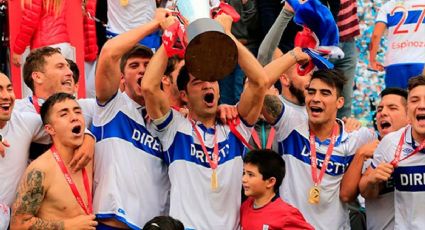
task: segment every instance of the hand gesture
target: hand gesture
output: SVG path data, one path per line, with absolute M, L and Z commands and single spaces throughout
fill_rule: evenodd
M 391 176 L 392 172 L 393 174 L 394 169 L 393 165 L 389 163 L 381 163 L 373 170 L 369 176 L 369 180 L 373 183 L 376 184 L 378 183 L 387 181 Z
M 95 230 L 98 223 L 95 220 L 95 215 L 80 215 L 78 216 L 64 221 L 64 229 L 77 230 Z

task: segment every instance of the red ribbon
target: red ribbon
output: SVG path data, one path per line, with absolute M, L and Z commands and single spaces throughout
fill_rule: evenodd
M 312 178 L 315 186 L 321 185 L 320 184 L 322 180 L 331 156 L 333 151 L 336 140 L 338 128 L 339 127 L 336 123 L 333 127 L 333 129 L 330 143 L 326 152 L 325 158 L 320 171 L 319 177 L 317 177 L 317 160 L 315 144 L 315 136 L 312 130 L 310 130 L 310 144 L 311 160 L 311 164 Z
M 404 140 L 408 129 L 407 126 L 405 130 L 401 136 L 397 147 L 396 150 L 394 159 L 390 162 L 394 167 L 394 168 L 398 166 L 398 163 L 414 155 L 420 151 L 425 147 L 425 140 L 416 148 L 415 149 L 415 150 L 405 157 L 401 159 L 400 160 L 400 156 L 402 149 L 402 147 L 404 143 Z M 412 138 L 412 144 L 414 141 L 412 136 Z
M 213 143 L 214 141 L 214 146 L 212 154 L 212 158 L 214 159 L 211 159 L 210 155 L 207 150 L 205 144 L 201 135 L 197 128 L 195 123 L 194 122 L 190 117 L 189 119 L 192 124 L 192 126 L 199 141 L 203 151 L 212 170 L 216 169 L 218 166 L 218 150 L 217 135 L 218 132 L 215 126 L 214 130 L 215 132 Z
M 68 171 L 62 159 L 58 153 L 57 153 L 56 149 L 53 145 L 50 149 L 52 153 L 54 158 L 58 164 L 61 170 L 64 175 L 66 181 L 70 187 L 74 196 L 81 207 L 87 215 L 91 214 L 93 212 L 92 201 L 91 191 L 87 174 L 85 168 L 82 169 L 82 173 L 84 185 L 87 197 L 88 202 L 87 206 L 85 205 L 81 196 L 76 186 L 68 172 Z
M 32 100 L 33 105 L 37 113 L 40 114 L 40 107 L 38 101 L 38 97 L 35 95 L 33 95 Z

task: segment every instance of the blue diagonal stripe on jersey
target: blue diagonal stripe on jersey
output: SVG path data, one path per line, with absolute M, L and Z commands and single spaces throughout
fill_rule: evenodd
M 309 140 L 300 134 L 295 130 L 293 130 L 286 139 L 278 143 L 279 154 L 284 154 L 291 155 L 297 159 L 309 165 L 311 164 L 310 153 L 310 149 Z M 354 155 L 346 156 L 340 156 L 332 155 L 329 163 L 327 167 L 326 174 L 334 176 L 338 176 L 344 174 L 346 168 L 351 161 L 354 157 Z M 318 167 L 320 169 L 325 156 L 326 155 L 317 151 L 317 159 L 319 160 Z
M 200 144 L 194 143 L 194 138 L 190 135 L 185 134 L 180 132 L 177 132 L 172 144 L 165 152 L 165 160 L 168 165 L 178 160 L 182 160 L 195 163 L 195 164 L 200 165 L 207 168 L 210 168 L 209 164 L 204 153 Z M 219 165 L 224 163 L 237 157 L 242 157 L 245 153 L 245 146 L 231 133 L 229 133 L 227 139 L 222 141 L 218 143 L 219 151 Z M 213 148 L 208 148 L 207 146 L 207 150 L 210 154 L 213 150 Z
M 106 124 L 102 126 L 92 126 L 90 131 L 95 135 L 97 142 L 110 138 L 119 138 L 126 141 L 131 143 L 137 148 L 147 153 L 163 159 L 162 147 L 158 138 L 152 136 L 147 129 L 143 125 L 139 124 L 121 111 L 119 111 L 116 115 L 111 121 Z

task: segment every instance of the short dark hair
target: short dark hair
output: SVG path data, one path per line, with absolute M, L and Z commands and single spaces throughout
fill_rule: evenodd
M 144 225 L 143 230 L 184 230 L 184 225 L 180 221 L 169 216 L 157 216 L 152 219 Z
M 276 182 L 274 186 L 274 191 L 277 192 L 282 182 L 286 172 L 285 167 L 285 162 L 279 154 L 272 150 L 264 149 L 258 150 L 253 150 L 247 153 L 243 160 L 244 164 L 251 164 L 257 166 L 259 171 L 262 176 L 263 180 L 268 179 L 272 177 L 276 178 Z
M 135 57 L 147 58 L 151 58 L 153 55 L 153 53 L 151 49 L 145 46 L 138 44 L 131 49 L 122 56 L 120 60 L 120 69 L 121 73 L 124 73 L 124 69 L 128 59 Z
M 323 70 L 318 70 L 314 72 L 313 73 L 310 82 L 315 79 L 318 79 L 324 82 L 328 85 L 332 87 L 335 87 L 337 92 L 337 96 L 339 97 L 342 95 L 342 91 L 344 86 L 347 81 L 347 79 L 340 71 L 332 69 L 321 69 Z
M 70 100 L 75 100 L 75 98 L 73 95 L 66 93 L 56 93 L 52 95 L 43 103 L 43 104 L 40 109 L 40 113 L 42 121 L 44 125 L 49 123 L 49 114 L 54 105 L 60 102 L 62 102 L 69 99 Z
M 73 74 L 74 83 L 77 84 L 79 80 L 80 72 L 78 66 L 73 60 L 69 59 L 66 58 L 67 63 L 68 62 L 70 70 L 74 73 Z
M 390 88 L 386 88 L 380 93 L 380 97 L 382 98 L 387 95 L 392 95 L 392 94 L 400 96 L 403 98 L 407 100 L 408 94 L 409 93 L 405 90 L 401 88 L 395 87 L 388 87 Z
M 34 83 L 32 77 L 32 73 L 37 71 L 42 72 L 44 71 L 44 66 L 46 63 L 45 57 L 49 57 L 57 53 L 61 54 L 60 49 L 61 48 L 56 48 L 45 46 L 47 47 L 42 47 L 34 50 L 30 52 L 25 61 L 23 68 L 23 78 L 26 85 L 33 91 L 34 91 Z
M 181 61 L 182 61 L 182 59 L 175 55 L 175 56 L 170 57 L 168 60 L 165 72 L 164 71 L 164 75 L 168 77 L 172 83 L 173 80 L 171 76 L 171 73 L 176 69 L 176 65 Z M 162 91 L 163 90 L 163 86 L 161 81 L 160 87 Z
M 187 68 L 186 65 L 183 65 L 181 69 L 177 78 L 177 86 L 179 91 L 186 90 L 187 90 L 187 84 L 188 84 L 190 80 L 190 76 Z
M 408 84 L 408 90 L 410 91 L 415 88 L 419 86 L 425 85 L 425 76 L 423 75 L 419 75 L 414 77 L 413 77 L 409 79 Z

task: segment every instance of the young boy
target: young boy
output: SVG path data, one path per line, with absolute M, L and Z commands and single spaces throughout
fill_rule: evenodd
M 254 229 L 270 230 L 277 229 L 314 229 L 305 220 L 303 216 L 297 209 L 286 203 L 279 197 L 278 190 L 285 175 L 285 163 L 282 158 L 275 152 L 271 150 L 255 150 L 250 152 L 245 156 L 242 182 L 245 195 L 249 197 L 241 206 L 241 226 L 243 230 Z

